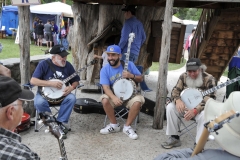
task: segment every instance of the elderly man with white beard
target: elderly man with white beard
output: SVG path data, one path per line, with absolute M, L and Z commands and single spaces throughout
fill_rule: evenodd
M 201 135 L 204 128 L 204 108 L 206 101 L 210 98 L 216 99 L 216 97 L 214 92 L 204 97 L 201 103 L 196 106 L 192 109 L 188 109 L 180 97 L 181 92 L 185 89 L 190 88 L 194 88 L 198 89 L 202 91 L 209 89 L 215 86 L 215 78 L 211 75 L 205 72 L 207 67 L 203 64 L 201 62 L 198 58 L 192 58 L 187 61 L 186 66 L 186 72 L 182 73 L 179 78 L 177 83 L 173 89 L 171 93 L 172 102 L 167 105 L 166 108 L 167 122 L 166 135 L 170 136 L 167 141 L 161 144 L 163 148 L 168 149 L 181 146 L 181 143 L 178 131 L 180 127 L 180 121 L 178 117 L 184 117 L 185 120 L 188 121 L 192 119 L 195 119 L 197 123 L 196 143 L 197 143 Z

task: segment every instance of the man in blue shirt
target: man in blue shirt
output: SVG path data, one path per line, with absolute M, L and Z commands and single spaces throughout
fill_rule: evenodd
M 122 55 L 120 47 L 116 45 L 110 45 L 112 46 L 108 46 L 107 50 L 108 60 L 109 64 L 107 64 L 101 69 L 100 76 L 100 83 L 103 87 L 104 93 L 100 98 L 102 102 L 105 111 L 111 123 L 104 128 L 100 130 L 101 135 L 102 134 L 107 134 L 117 132 L 121 131 L 120 130 L 120 125 L 117 123 L 116 118 L 114 114 L 114 107 L 116 107 L 120 106 L 124 104 L 129 110 L 128 118 L 127 119 L 126 123 L 123 128 L 123 133 L 127 134 L 131 139 L 136 139 L 139 137 L 138 136 L 130 126 L 138 114 L 140 110 L 141 107 L 145 101 L 143 96 L 137 94 L 132 97 L 126 101 L 124 102 L 112 92 L 112 87 L 116 80 L 120 78 L 126 78 L 131 79 L 135 82 L 132 83 L 138 82 L 142 82 L 143 78 L 141 74 L 134 64 L 133 62 L 129 61 L 127 71 L 124 70 L 120 60 Z M 127 93 L 128 89 L 123 85 L 122 85 L 118 87 L 122 89 L 124 89 Z
M 136 6 L 131 5 L 127 6 L 124 6 L 126 7 L 121 10 L 124 11 L 124 16 L 126 20 L 121 32 L 121 38 L 119 44 L 120 49 L 121 47 L 122 59 L 123 60 L 125 60 L 126 56 L 125 57 L 125 53 L 127 53 L 128 41 L 129 35 L 131 32 L 135 33 L 135 37 L 132 43 L 130 51 L 130 55 L 129 60 L 135 63 L 136 63 L 137 60 L 139 55 L 140 50 L 142 45 L 146 39 L 146 37 L 143 25 L 135 16 L 136 8 Z
M 60 95 L 64 98 L 60 103 L 60 109 L 58 115 L 57 120 L 60 126 L 66 134 L 67 132 L 66 126 L 61 124 L 67 124 L 74 105 L 76 101 L 75 95 L 71 93 L 74 89 L 78 86 L 80 79 L 78 75 L 74 77 L 70 78 L 70 81 L 66 80 L 68 78 L 76 71 L 71 64 L 67 60 L 67 55 L 69 54 L 62 45 L 56 45 L 50 50 L 50 54 L 52 54 L 52 59 L 47 59 L 40 62 L 36 68 L 31 79 L 30 84 L 38 86 L 38 91 L 35 97 L 34 101 L 34 105 L 38 112 L 38 113 L 51 112 L 48 99 L 42 94 L 42 87 L 52 87 L 51 89 L 55 95 L 59 93 L 58 91 L 61 90 L 65 83 L 66 87 L 63 90 L 63 95 Z M 53 79 L 65 80 L 66 81 L 57 81 Z

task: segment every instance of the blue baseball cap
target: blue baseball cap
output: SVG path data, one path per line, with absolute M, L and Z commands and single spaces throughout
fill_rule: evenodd
M 112 53 L 121 54 L 121 48 L 117 45 L 111 45 L 107 47 L 107 51 L 105 52 L 109 53 Z

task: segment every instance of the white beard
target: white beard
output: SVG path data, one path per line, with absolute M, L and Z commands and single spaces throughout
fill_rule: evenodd
M 199 72 L 199 74 L 197 78 L 198 79 L 192 79 L 187 73 L 186 82 L 187 86 L 190 88 L 197 88 L 203 85 L 202 74 L 202 72 Z

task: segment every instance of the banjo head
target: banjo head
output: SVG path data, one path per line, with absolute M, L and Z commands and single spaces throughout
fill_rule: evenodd
M 188 88 L 184 90 L 183 90 L 180 95 L 181 99 L 184 103 L 185 105 L 188 109 L 192 109 L 196 107 L 199 103 L 200 104 L 203 99 L 202 94 L 198 89 L 192 88 Z
M 126 99 L 127 100 L 133 95 L 134 89 L 135 84 L 132 83 L 135 83 L 131 81 L 126 79 L 120 79 L 118 80 L 114 83 L 112 88 L 113 88 L 114 93 L 117 97 L 121 99 L 121 96 L 125 102 Z
M 66 85 L 60 80 L 56 79 L 52 79 L 48 81 L 57 81 L 62 83 L 63 85 L 61 89 L 60 89 L 53 87 L 42 87 L 42 92 L 44 95 L 45 96 L 51 99 L 57 99 L 62 97 L 64 93 L 65 92 L 63 92 L 66 87 Z

